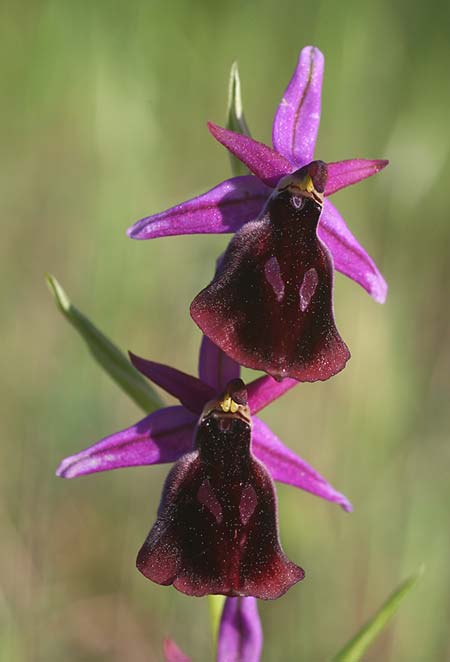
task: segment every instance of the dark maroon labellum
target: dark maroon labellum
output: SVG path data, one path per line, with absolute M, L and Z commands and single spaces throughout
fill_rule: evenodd
M 163 585 L 173 584 L 178 590 L 191 596 L 222 594 L 230 596 L 253 596 L 263 599 L 276 599 L 304 577 L 303 570 L 288 560 L 281 548 L 278 537 L 276 500 L 272 479 L 263 465 L 253 457 L 250 449 L 251 435 L 251 422 L 245 386 L 241 380 L 234 380 L 227 386 L 227 392 L 218 400 L 207 404 L 198 425 L 196 436 L 196 450 L 185 456 L 175 464 L 167 479 L 156 522 L 138 555 L 137 568 L 149 579 Z
M 316 161 L 281 180 L 258 220 L 245 224 L 231 241 L 211 284 L 196 297 L 191 305 L 191 315 L 203 332 L 226 353 L 239 363 L 251 368 L 263 370 L 277 379 L 289 377 L 302 381 L 325 380 L 342 370 L 350 355 L 335 326 L 332 301 L 333 269 L 332 261 L 327 249 L 317 236 L 317 228 L 323 204 L 323 192 L 326 184 L 327 168 L 323 162 Z

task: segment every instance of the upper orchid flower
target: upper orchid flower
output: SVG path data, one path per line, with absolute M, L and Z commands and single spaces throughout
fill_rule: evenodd
M 307 464 L 286 447 L 254 414 L 297 383 L 293 379 L 278 383 L 269 376 L 260 377 L 248 385 L 246 393 L 241 395 L 234 385 L 239 376 L 239 367 L 205 337 L 201 349 L 199 367 L 200 379 L 163 365 L 132 356 L 133 363 L 142 373 L 179 400 L 182 406 L 169 407 L 157 410 L 132 427 L 108 437 L 79 453 L 63 460 L 57 472 L 59 476 L 68 478 L 123 467 L 178 461 L 170 475 L 160 509 L 157 523 L 138 556 L 138 566 L 144 574 L 161 583 L 174 583 L 177 588 L 192 595 L 207 592 L 242 593 L 274 598 L 302 577 L 301 570 L 286 560 L 278 546 L 274 498 L 267 470 L 272 478 L 296 486 L 342 506 L 346 510 L 351 510 L 351 504 Z M 196 500 L 216 516 L 217 549 L 221 549 L 218 538 L 226 534 L 221 528 L 221 517 L 226 528 L 238 512 L 242 520 L 236 535 L 246 537 L 249 532 L 245 528 L 248 517 L 258 514 L 265 522 L 265 527 L 256 526 L 255 544 L 262 548 L 256 541 L 259 531 L 271 539 L 272 562 L 277 562 L 284 573 L 277 587 L 266 580 L 266 587 L 252 586 L 249 573 L 243 572 L 248 581 L 246 586 L 238 581 L 234 586 L 213 585 L 216 569 L 210 567 L 205 559 L 203 588 L 193 584 L 189 578 L 177 581 L 177 577 L 188 570 L 189 558 L 195 557 L 189 551 L 195 539 L 187 539 L 179 524 L 185 517 L 186 502 L 178 500 L 180 483 L 186 499 L 194 488 Z M 226 422 L 221 423 L 220 411 L 241 412 L 240 399 L 245 410 L 241 417 L 244 422 L 239 439 L 244 463 L 240 468 L 248 473 L 248 489 L 241 494 L 237 512 L 225 504 L 219 488 L 221 477 L 206 479 L 203 473 L 211 443 L 200 440 L 204 425 L 226 429 Z M 167 555 L 172 552 L 175 574 L 163 575 L 168 566 Z M 226 482 L 238 494 L 240 478 Z M 149 564 L 150 555 L 164 551 L 164 564 L 154 556 Z M 227 386 L 233 390 L 235 398 L 222 395 Z M 196 517 L 190 519 L 198 532 L 202 525 Z M 164 538 L 165 530 L 172 536 L 170 546 Z M 206 403 L 216 401 L 214 406 L 210 404 L 207 411 L 203 411 Z M 164 522 L 172 522 L 174 527 L 165 528 Z M 241 571 L 246 562 L 239 559 Z M 248 446 L 251 428 L 251 453 Z
M 317 236 L 317 227 L 323 205 L 323 195 L 327 174 L 327 165 L 320 161 L 316 161 L 282 178 L 259 218 L 246 224 L 235 234 L 218 266 L 217 272 L 211 284 L 202 291 L 191 304 L 191 316 L 205 334 L 213 340 L 224 352 L 242 365 L 263 370 L 279 380 L 288 377 L 301 381 L 325 380 L 342 370 L 350 355 L 335 326 L 332 301 L 333 271 L 329 252 Z
M 210 124 L 211 133 L 246 165 L 255 176 L 247 175 L 228 179 L 204 194 L 165 211 L 138 221 L 129 231 L 129 236 L 136 239 L 148 239 L 173 235 L 204 233 L 235 233 L 247 222 L 257 219 L 264 205 L 281 178 L 298 170 L 313 160 L 321 109 L 321 93 L 324 63 L 323 55 L 316 47 L 308 46 L 301 51 L 297 67 L 278 108 L 273 123 L 273 149 L 250 138 Z M 387 165 L 387 160 L 351 159 L 328 164 L 328 178 L 324 192 L 325 197 L 318 227 L 318 236 L 325 243 L 333 258 L 334 268 L 358 283 L 378 302 L 384 303 L 388 286 L 372 259 L 351 233 L 344 220 L 328 198 L 333 193 L 375 174 Z

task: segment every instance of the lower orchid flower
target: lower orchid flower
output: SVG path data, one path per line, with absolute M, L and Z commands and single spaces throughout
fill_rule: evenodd
M 277 382 L 268 376 L 260 377 L 244 388 L 239 379 L 239 367 L 205 337 L 200 352 L 199 379 L 167 366 L 130 355 L 133 363 L 146 377 L 180 400 L 181 405 L 157 410 L 132 427 L 117 433 L 62 461 L 56 474 L 68 478 L 124 467 L 177 461 L 168 478 L 156 523 L 138 556 L 138 568 L 147 576 L 158 583 L 169 584 L 190 595 L 213 593 L 255 595 L 262 598 L 275 598 L 304 576 L 303 571 L 286 559 L 279 546 L 276 519 L 276 505 L 272 479 L 293 485 L 340 505 L 347 511 L 351 510 L 351 504 L 305 462 L 285 446 L 254 414 L 297 383 L 294 379 Z
M 251 435 L 251 419 L 246 388 L 241 379 L 234 379 L 227 384 L 225 391 L 218 399 L 207 402 L 196 428 L 194 450 L 178 460 L 167 477 L 157 519 L 138 555 L 137 567 L 146 577 L 159 584 L 172 585 L 180 591 L 191 596 L 218 594 L 233 596 L 253 596 L 262 599 L 276 599 L 304 577 L 303 570 L 287 559 L 280 546 L 278 533 L 276 499 L 272 480 L 265 466 L 255 459 L 250 449 Z

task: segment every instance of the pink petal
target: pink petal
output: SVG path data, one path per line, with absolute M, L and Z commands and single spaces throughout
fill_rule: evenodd
M 266 374 L 247 385 L 248 399 L 251 413 L 255 414 L 289 390 L 300 383 L 296 380 L 287 378 L 279 382 Z
M 328 168 L 328 178 L 325 190 L 325 195 L 328 196 L 343 188 L 347 187 L 356 183 L 375 174 L 386 167 L 390 161 L 386 160 L 351 159 L 327 164 Z
M 220 127 L 210 122 L 209 121 L 208 127 L 212 135 L 233 154 L 241 161 L 263 182 L 269 186 L 274 187 L 281 177 L 293 171 L 292 165 L 283 156 L 266 145 L 256 141 L 248 137 Z
M 202 381 L 212 387 L 216 395 L 220 394 L 231 380 L 239 378 L 240 374 L 240 366 L 223 352 L 207 337 L 203 336 L 200 350 L 199 361 L 199 376 Z
M 338 492 L 319 474 L 303 460 L 283 444 L 279 438 L 271 431 L 265 423 L 256 417 L 253 417 L 252 448 L 256 457 L 262 461 L 270 471 L 273 479 L 299 488 L 327 500 L 339 504 L 344 510 L 351 512 L 352 506 L 345 496 Z
M 271 192 L 260 180 L 251 175 L 247 175 L 226 180 L 204 194 L 164 211 L 137 221 L 127 232 L 128 236 L 134 239 L 151 239 L 166 236 L 203 233 L 231 233 L 239 229 L 245 222 L 255 219 L 260 213 L 265 201 Z
M 313 160 L 315 145 L 320 121 L 321 103 L 321 94 L 324 64 L 324 58 L 319 49 L 309 46 L 302 49 L 296 69 L 278 108 L 274 119 L 272 136 L 274 148 L 294 165 L 300 167 Z
M 193 433 L 197 418 L 183 407 L 176 406 L 157 410 L 133 426 L 105 438 L 99 442 L 75 455 L 65 458 L 61 463 L 56 472 L 58 476 L 68 478 L 125 467 L 147 465 L 172 462 L 192 449 L 193 439 Z
M 384 303 L 387 295 L 387 284 L 374 262 L 364 249 L 357 241 L 350 231 L 341 215 L 329 200 L 325 201 L 318 229 L 318 235 L 327 246 L 333 257 L 335 268 L 342 273 L 360 284 L 372 297 L 377 302 Z
M 130 358 L 134 366 L 149 379 L 179 400 L 181 404 L 193 413 L 198 414 L 202 411 L 204 404 L 215 396 L 215 390 L 199 379 L 176 369 L 159 363 L 144 359 L 129 352 Z
M 165 662 L 190 662 L 191 658 L 185 655 L 173 640 L 169 638 L 165 638 L 163 642 L 163 648 L 164 658 Z
M 217 649 L 217 662 L 259 662 L 261 654 L 263 642 L 262 628 L 258 613 L 257 600 L 252 597 L 227 597 L 222 614 L 219 631 Z

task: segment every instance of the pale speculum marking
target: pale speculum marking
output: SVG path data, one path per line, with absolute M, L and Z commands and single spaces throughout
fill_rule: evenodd
M 241 521 L 244 526 L 247 524 L 254 512 L 258 501 L 256 493 L 254 489 L 251 485 L 247 485 L 244 489 L 242 493 L 239 508 Z
M 278 302 L 281 302 L 284 296 L 285 289 L 285 285 L 281 275 L 280 267 L 276 257 L 272 256 L 265 264 L 264 269 L 265 276 L 268 283 L 269 283 L 273 290 Z
M 215 517 L 216 521 L 220 524 L 223 518 L 223 513 L 221 505 L 216 496 L 213 490 L 209 481 L 205 480 L 201 485 L 198 491 L 197 496 L 198 501 Z
M 305 274 L 301 285 L 299 289 L 300 307 L 301 311 L 304 312 L 306 311 L 316 290 L 318 283 L 318 276 L 317 272 L 315 268 L 310 268 Z

